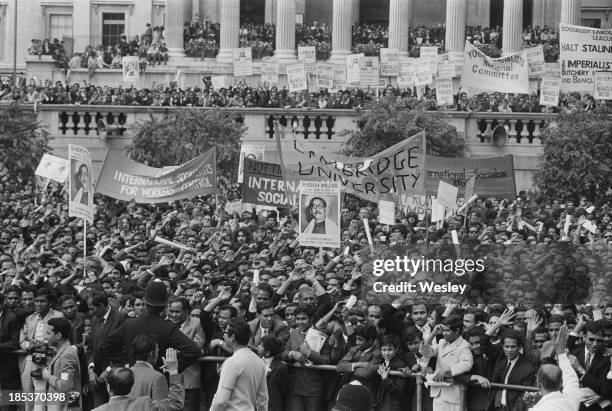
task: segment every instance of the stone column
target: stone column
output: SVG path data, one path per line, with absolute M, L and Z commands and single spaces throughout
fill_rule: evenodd
M 411 6 L 412 0 L 390 0 L 389 19 L 389 48 L 396 49 L 400 52 L 400 56 L 408 56 L 409 34 L 409 26 Z
M 268 24 L 276 24 L 277 18 L 277 0 L 266 0 L 265 3 L 265 23 Z
M 523 8 L 523 0 L 505 0 L 503 14 L 502 55 L 506 55 L 518 52 L 522 49 Z
M 274 55 L 277 59 L 296 59 L 295 40 L 295 26 L 296 4 L 296 0 L 276 0 L 277 3 L 276 8 L 277 12 L 276 19 L 276 49 Z
M 465 47 L 465 31 L 467 20 L 467 0 L 447 0 L 446 5 L 446 17 L 445 48 L 449 55 L 463 55 Z
M 167 41 L 170 57 L 181 57 L 185 56 L 184 48 L 183 35 L 185 12 L 185 0 L 167 0 L 166 7 L 166 19 L 165 34 Z
M 222 0 L 220 6 L 220 49 L 217 58 L 218 62 L 233 62 L 233 50 L 239 47 L 240 4 L 240 0 Z
M 353 0 L 333 0 L 332 40 L 332 46 L 331 59 L 337 62 L 345 62 L 346 57 L 351 53 L 351 46 L 352 26 L 351 22 L 352 18 L 352 10 Z
M 580 25 L 581 21 L 581 0 L 561 0 L 561 12 L 560 23 L 574 25 Z

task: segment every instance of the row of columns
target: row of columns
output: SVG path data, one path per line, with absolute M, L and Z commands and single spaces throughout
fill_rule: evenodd
M 217 59 L 221 62 L 232 62 L 233 50 L 239 46 L 240 0 L 166 0 L 166 30 L 170 56 L 184 56 L 182 32 L 187 9 L 195 8 L 194 2 L 200 2 L 199 10 L 203 10 L 202 5 L 205 1 L 218 8 L 220 25 L 220 49 Z M 295 28 L 296 0 L 266 0 L 266 22 L 276 22 L 276 46 L 275 57 L 281 60 L 292 60 L 296 59 L 295 44 Z M 331 57 L 333 61 L 342 61 L 351 53 L 352 39 L 352 24 L 358 21 L 360 0 L 333 0 L 332 37 L 332 50 Z M 465 42 L 465 29 L 467 22 L 467 0 L 446 0 L 446 23 L 445 48 L 450 54 L 463 55 Z M 389 19 L 389 48 L 397 49 L 404 57 L 408 54 L 410 12 L 412 7 L 411 0 L 390 0 Z M 522 47 L 523 11 L 523 0 L 505 0 L 503 14 L 502 53 L 506 55 L 520 51 Z M 561 23 L 579 25 L 581 0 L 561 0 Z

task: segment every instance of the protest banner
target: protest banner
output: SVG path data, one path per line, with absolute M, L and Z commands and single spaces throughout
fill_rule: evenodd
M 540 92 L 540 97 L 539 104 L 543 106 L 551 106 L 556 107 L 559 102 L 559 98 L 561 83 L 561 78 L 556 78 L 545 77 L 541 79 Z
M 380 76 L 387 76 L 389 77 L 394 76 L 394 77 L 399 75 L 400 68 L 400 64 L 399 51 L 396 49 L 384 48 L 380 48 Z
M 414 84 L 418 87 L 425 86 L 433 82 L 430 60 L 427 58 L 420 58 L 416 60 L 414 66 Z
M 398 86 L 403 87 L 414 87 L 414 63 L 415 59 L 407 57 L 401 57 L 400 62 L 399 75 L 397 79 L 398 83 Z
M 316 60 L 316 51 L 315 46 L 298 46 L 298 62 L 303 63 L 308 73 L 309 72 L 313 72 L 315 68 Z
M 439 77 L 435 79 L 436 97 L 438 106 L 450 105 L 454 104 L 454 98 L 452 78 L 446 77 Z
M 35 175 L 62 183 L 65 183 L 69 173 L 69 163 L 66 159 L 45 153 L 35 171 Z
M 317 87 L 320 89 L 334 89 L 334 64 L 329 63 L 320 62 L 316 64 L 316 71 Z
M 447 208 L 455 208 L 458 194 L 458 187 L 452 185 L 440 180 L 436 197 L 437 202 Z
M 437 70 L 438 60 L 438 46 L 420 46 L 420 59 L 429 61 L 430 69 L 430 73 L 435 74 Z
M 529 75 L 532 77 L 537 77 L 543 75 L 545 72 L 545 64 L 543 46 L 539 45 L 535 47 L 527 48 L 524 50 L 526 59 L 527 59 L 529 70 Z
M 262 70 L 261 81 L 269 85 L 277 85 L 279 76 L 280 66 L 279 61 L 275 59 L 268 58 L 263 61 Z
M 459 188 L 459 197 L 464 197 L 466 182 L 476 175 L 474 191 L 482 198 L 492 197 L 512 199 L 516 198 L 516 190 L 513 160 L 512 156 L 465 158 L 454 158 L 426 156 L 425 167 L 425 191 L 427 195 L 437 195 L 439 181 L 444 181 Z
M 287 168 L 296 172 L 298 177 L 307 177 L 311 179 L 338 181 L 345 192 L 376 203 L 382 195 L 390 193 L 410 193 L 414 194 L 423 192 L 423 171 L 425 156 L 425 133 L 421 132 L 369 158 L 348 157 L 327 152 L 315 145 L 295 139 L 291 147 L 283 154 L 287 159 Z
M 382 224 L 394 225 L 396 221 L 395 216 L 395 201 L 380 200 L 378 204 L 379 204 L 379 222 Z
M 242 183 L 243 179 L 244 159 L 249 158 L 258 160 L 263 161 L 265 156 L 265 145 L 242 144 L 241 147 L 239 163 L 238 174 L 238 183 Z
M 299 215 L 299 246 L 314 247 L 340 248 L 340 185 L 338 182 L 326 181 L 301 181 L 299 195 L 300 200 L 299 205 L 300 210 Z
M 92 177 L 92 166 L 91 153 L 85 148 L 80 146 L 69 144 L 69 161 L 70 165 L 69 182 L 69 216 L 83 219 L 93 225 L 93 199 L 94 193 Z
M 594 98 L 597 99 L 608 100 L 612 100 L 612 71 L 608 72 L 595 72 Z
M 109 151 L 106 157 L 96 185 L 96 192 L 120 200 L 151 204 L 162 203 L 216 193 L 216 163 L 214 150 L 211 150 L 189 161 L 174 168 L 154 168 L 133 161 L 114 151 Z
M 360 81 L 361 75 L 361 67 L 363 58 L 365 57 L 364 54 L 355 54 L 347 56 L 346 61 L 346 80 L 348 84 L 358 85 Z
M 137 82 L 139 79 L 139 60 L 138 56 L 122 56 L 122 60 L 123 82 Z
M 473 89 L 481 91 L 488 91 L 510 93 L 529 93 L 529 69 L 527 61 L 524 57 L 524 52 L 520 52 L 496 59 L 491 58 L 487 56 L 470 43 L 466 41 L 464 56 L 464 62 L 461 77 L 461 87 L 465 89 Z
M 213 89 L 213 90 L 217 91 L 223 88 L 227 88 L 228 84 L 226 76 L 211 76 L 211 82 Z
M 368 56 L 370 57 L 363 57 L 361 60 L 361 68 L 359 85 L 362 87 L 376 87 L 380 85 L 380 68 L 379 61 L 378 57 Z
M 251 47 L 242 48 L 234 49 L 233 63 L 234 75 L 238 77 L 243 76 L 249 76 L 253 75 L 252 52 Z
M 242 187 L 242 198 L 245 202 L 258 205 L 263 205 L 281 208 L 282 207 L 289 207 L 298 203 L 299 188 L 300 180 L 296 178 L 283 175 L 282 168 L 279 164 L 270 163 L 246 158 L 244 160 L 244 179 Z
M 612 29 L 597 29 L 588 27 L 560 24 L 559 29 L 560 55 L 560 66 L 563 91 L 593 93 L 595 78 L 594 73 L 598 71 L 612 71 Z
M 308 88 L 307 77 L 305 67 L 303 63 L 297 63 L 299 64 L 288 65 L 286 71 L 287 69 L 287 74 L 289 89 L 291 93 L 309 89 Z
M 347 85 L 347 76 L 346 65 L 334 65 L 334 85 L 333 89 L 336 91 L 338 90 L 342 90 L 346 89 Z

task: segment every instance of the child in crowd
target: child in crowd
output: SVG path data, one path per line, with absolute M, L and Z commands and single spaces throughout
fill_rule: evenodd
M 386 335 L 382 338 L 381 351 L 383 361 L 379 366 L 377 371 L 381 379 L 376 395 L 377 411 L 397 411 L 404 410 L 406 402 L 408 380 L 402 377 L 389 375 L 391 371 L 398 371 L 404 368 L 406 364 L 399 355 L 401 344 L 400 338 L 394 335 Z

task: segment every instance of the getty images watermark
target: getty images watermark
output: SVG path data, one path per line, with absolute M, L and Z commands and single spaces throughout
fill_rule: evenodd
M 472 259 L 430 259 L 423 257 L 419 259 L 413 259 L 406 256 L 402 257 L 398 256 L 394 259 L 389 259 L 385 260 L 379 259 L 373 261 L 373 275 L 379 277 L 388 272 L 402 273 L 407 274 L 413 277 L 419 273 L 432 272 L 461 276 L 475 272 L 481 272 L 485 270 L 484 259 L 470 260 Z M 437 284 L 433 281 L 421 281 L 414 283 L 403 281 L 391 284 L 387 284 L 379 281 L 373 283 L 373 291 L 380 293 L 450 293 L 459 293 L 463 294 L 468 286 L 464 284 L 454 284 L 450 281 L 444 284 Z

